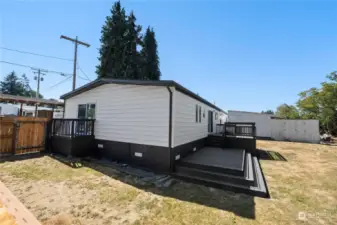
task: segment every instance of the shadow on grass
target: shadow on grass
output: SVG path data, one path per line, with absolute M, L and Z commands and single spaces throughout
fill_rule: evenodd
M 37 153 L 31 153 L 16 155 L 0 155 L 0 163 L 9 162 L 20 161 L 30 159 L 39 158 L 45 156 L 45 154 L 40 152 L 35 152 Z
M 259 157 L 259 159 L 264 160 L 268 160 L 283 161 L 287 161 L 287 159 L 279 153 L 274 151 L 265 150 L 261 149 L 256 149 L 257 154 Z
M 192 183 L 176 180 L 173 184 L 168 187 L 157 187 L 153 184 L 145 184 L 142 182 L 137 182 L 137 177 L 119 172 L 114 168 L 111 167 L 90 162 L 85 162 L 84 165 L 85 166 L 102 173 L 114 179 L 116 179 L 124 183 L 154 194 L 172 198 L 182 201 L 193 203 L 226 211 L 231 212 L 238 216 L 250 219 L 255 219 L 255 204 L 253 196 L 231 192 Z M 185 206 L 182 206 L 183 211 Z M 180 212 L 184 214 L 184 211 Z

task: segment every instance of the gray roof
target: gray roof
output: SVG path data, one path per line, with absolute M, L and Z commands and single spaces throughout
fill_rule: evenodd
M 60 97 L 62 99 L 67 99 L 92 89 L 99 86 L 106 84 L 110 84 L 133 85 L 154 86 L 175 87 L 177 90 L 203 103 L 224 113 L 226 113 L 226 112 L 208 101 L 196 94 L 179 84 L 174 81 L 170 80 L 150 81 L 152 80 L 123 80 L 106 78 L 102 78 L 91 82 L 72 91 L 65 94 Z
M 35 98 L 27 97 L 12 95 L 4 94 L 0 93 L 0 101 L 11 102 L 27 103 L 34 104 L 43 104 L 59 106 L 63 106 L 65 104 L 62 102 L 60 102 L 56 100 L 47 99 Z

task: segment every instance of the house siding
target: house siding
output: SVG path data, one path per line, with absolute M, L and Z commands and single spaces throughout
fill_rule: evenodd
M 148 145 L 168 147 L 169 115 L 169 93 L 166 87 L 131 85 L 105 84 L 70 98 L 65 101 L 65 118 L 77 118 L 78 104 L 95 103 L 96 106 L 95 138 L 102 140 L 123 142 Z
M 220 124 L 220 112 L 217 110 L 185 94 L 175 90 L 174 94 L 174 98 L 173 115 L 174 116 L 173 123 L 173 147 L 179 146 L 188 143 L 208 137 L 208 110 L 213 111 L 213 132 L 217 131 L 216 130 L 216 124 Z M 201 106 L 201 122 L 196 123 L 196 105 Z M 218 113 L 218 117 L 215 121 L 215 112 Z M 202 116 L 205 112 L 205 117 Z

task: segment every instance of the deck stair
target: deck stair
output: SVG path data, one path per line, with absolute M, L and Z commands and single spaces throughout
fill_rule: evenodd
M 258 159 L 250 153 L 242 149 L 226 149 L 214 147 L 206 147 L 187 156 L 176 163 L 174 175 L 178 178 L 222 189 L 249 194 L 254 196 L 265 197 L 269 196 L 267 188 Z

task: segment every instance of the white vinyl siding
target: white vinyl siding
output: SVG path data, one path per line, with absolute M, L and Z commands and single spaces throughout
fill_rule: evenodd
M 123 142 L 168 147 L 169 117 L 169 93 L 166 87 L 131 85 L 105 84 L 70 98 L 65 101 L 65 118 L 77 118 L 77 110 L 79 104 L 91 103 L 96 104 L 95 138 L 99 139 Z
M 208 136 L 208 110 L 213 111 L 213 132 L 217 131 L 216 130 L 216 124 L 220 124 L 220 112 L 197 100 L 176 90 L 174 92 L 174 98 L 173 117 L 174 115 L 173 124 L 173 147 L 175 147 L 187 143 L 200 139 L 204 138 Z M 199 116 L 198 118 L 198 122 L 196 122 L 196 115 L 197 111 L 196 109 L 196 105 L 201 106 L 201 120 L 199 123 Z M 215 113 L 218 113 L 218 118 L 219 119 L 215 120 Z M 205 112 L 205 118 L 203 115 Z M 198 111 L 199 114 L 199 108 Z

